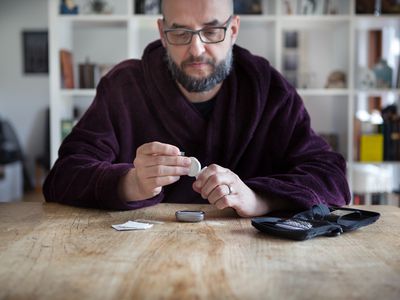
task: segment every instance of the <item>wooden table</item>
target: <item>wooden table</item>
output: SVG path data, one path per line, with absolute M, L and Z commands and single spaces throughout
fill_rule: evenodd
M 388 206 L 360 207 L 366 209 L 379 211 L 383 214 L 375 224 L 335 238 L 324 237 L 302 242 L 289 241 L 262 234 L 252 227 L 249 219 L 240 219 L 231 211 L 218 212 L 210 206 L 163 204 L 141 210 L 125 212 L 111 212 L 77 208 L 53 204 L 18 202 L 20 203 L 0 204 L 0 299 L 336 299 L 400 299 L 400 208 Z M 116 231 L 110 226 L 138 218 L 156 220 L 164 222 L 144 231 Z M 174 212 L 179 209 L 201 209 L 206 211 L 206 221 L 199 223 L 175 223 Z

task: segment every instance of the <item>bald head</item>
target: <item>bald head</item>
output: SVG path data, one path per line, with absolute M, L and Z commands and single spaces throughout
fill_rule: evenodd
M 233 12 L 234 8 L 233 0 L 183 0 L 183 1 L 195 4 L 205 5 L 207 1 L 208 2 L 214 2 L 218 3 L 219 8 L 223 9 L 228 15 L 232 15 L 234 11 Z M 170 3 L 175 2 L 175 3 L 179 1 L 180 0 L 161 0 L 161 12 L 165 19 L 165 14 L 168 13 L 169 5 Z

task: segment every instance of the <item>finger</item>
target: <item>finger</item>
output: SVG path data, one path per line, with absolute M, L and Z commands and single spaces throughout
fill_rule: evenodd
M 221 210 L 224 209 L 228 207 L 233 207 L 232 203 L 234 202 L 230 196 L 225 196 L 223 197 L 222 197 L 215 202 L 214 201 L 214 205 L 217 209 Z
M 169 144 L 157 142 L 152 142 L 141 145 L 138 149 L 137 147 L 137 156 L 140 155 L 174 155 L 176 156 L 181 154 L 181 153 L 178 147 Z
M 206 183 L 210 177 L 218 173 L 225 173 L 229 171 L 229 170 L 218 165 L 214 164 L 212 164 L 203 170 L 198 176 L 196 180 L 193 185 L 194 189 L 198 192 L 203 189 L 203 187 Z
M 154 189 L 158 187 L 161 187 L 172 184 L 176 182 L 180 179 L 180 176 L 164 176 L 160 177 L 154 177 L 146 179 L 145 183 L 147 187 L 151 188 L 149 189 Z
M 188 167 L 191 165 L 191 161 L 189 157 L 179 156 L 161 156 L 155 155 L 157 156 L 146 156 L 146 158 L 142 160 L 143 166 L 149 167 L 152 166 L 156 166 L 160 165 L 167 166 L 175 166 Z
M 214 204 L 222 198 L 228 196 L 230 191 L 229 187 L 225 184 L 224 184 L 216 186 L 212 191 L 211 191 L 206 199 L 212 204 Z
M 153 166 L 142 169 L 143 174 L 145 178 L 161 177 L 166 176 L 181 176 L 186 175 L 188 174 L 190 169 L 187 167 L 164 166 L 163 166 Z
M 201 189 L 201 194 L 204 199 L 208 199 L 213 191 L 216 189 L 219 191 L 223 192 L 225 196 L 225 194 L 229 194 L 229 187 L 227 187 L 233 183 L 233 177 L 230 172 L 225 172 L 223 173 L 217 173 L 209 177 Z

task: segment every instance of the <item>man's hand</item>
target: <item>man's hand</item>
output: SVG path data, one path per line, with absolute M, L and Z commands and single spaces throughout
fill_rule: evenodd
M 253 191 L 234 173 L 228 169 L 222 167 L 215 164 L 213 164 L 204 169 L 199 175 L 197 179 L 193 184 L 193 189 L 197 192 L 201 194 L 202 198 L 207 199 L 210 203 L 214 205 L 219 209 L 223 209 L 227 207 L 233 207 L 240 216 L 245 217 L 260 216 L 272 211 L 267 200 L 258 195 Z
M 126 175 L 122 177 L 119 183 L 119 196 L 126 201 L 137 201 L 151 198 L 159 194 L 164 186 L 171 184 L 179 180 L 180 176 L 188 174 L 191 162 L 188 157 L 181 156 L 180 150 L 175 146 L 158 142 L 153 142 L 144 144 L 137 149 L 134 161 L 134 168 L 129 171 Z

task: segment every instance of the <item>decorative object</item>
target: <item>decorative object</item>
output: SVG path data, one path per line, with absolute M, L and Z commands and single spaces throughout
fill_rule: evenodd
M 393 69 L 388 65 L 386 59 L 382 59 L 374 66 L 373 71 L 375 73 L 377 86 L 379 88 L 390 88 L 392 87 L 392 83 Z
M 358 88 L 363 89 L 372 89 L 376 87 L 376 77 L 374 72 L 367 68 L 360 68 L 358 72 L 357 71 L 358 77 L 358 81 L 357 79 L 358 84 Z
M 113 10 L 111 6 L 107 1 L 103 0 L 89 0 L 89 1 L 87 4 L 87 9 L 88 13 L 97 14 L 110 14 L 114 11 Z
M 261 0 L 234 0 L 234 10 L 235 14 L 262 14 L 262 5 Z
M 148 15 L 160 14 L 161 10 L 161 5 L 160 0 L 137 0 L 135 10 L 137 14 L 150 14 Z
M 38 73 L 47 74 L 49 70 L 48 69 L 48 31 L 23 31 L 23 44 L 24 74 L 33 74 Z
M 300 13 L 303 15 L 307 15 L 314 14 L 316 13 L 317 5 L 317 0 L 301 0 L 301 4 L 300 9 L 301 9 Z
M 286 13 L 288 15 L 293 15 L 295 10 L 293 8 L 289 0 L 286 0 L 284 1 Z
M 377 16 L 381 15 L 382 11 L 382 1 L 380 0 L 375 0 L 374 7 L 374 15 Z
M 60 14 L 78 14 L 79 12 L 79 7 L 76 5 L 75 4 L 73 0 L 62 0 L 60 6 Z
M 324 14 L 330 15 L 334 15 L 338 14 L 337 2 L 334 0 L 327 0 L 325 1 Z
M 91 63 L 90 62 L 88 58 L 87 58 L 84 64 L 79 64 L 79 87 L 82 89 L 91 89 L 95 88 L 95 65 Z
M 340 71 L 336 70 L 338 71 L 333 71 L 328 77 L 327 82 L 325 86 L 325 88 L 346 88 L 347 86 L 346 72 Z

